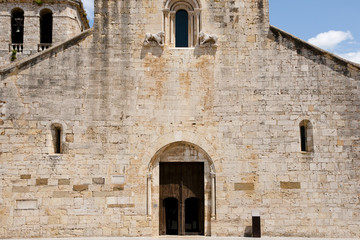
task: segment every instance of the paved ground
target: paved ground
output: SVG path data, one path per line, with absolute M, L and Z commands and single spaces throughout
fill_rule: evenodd
M 94 237 L 88 238 L 84 237 L 76 238 L 31 238 L 31 240 L 151 240 L 155 239 L 162 240 L 179 240 L 183 239 L 188 240 L 250 240 L 254 239 L 255 240 L 260 238 L 238 237 L 209 237 L 199 236 L 195 237 L 189 236 L 179 236 L 173 237 L 165 236 L 161 236 L 159 237 Z M 261 240 L 360 240 L 360 238 L 312 238 L 290 237 L 262 237 Z M 13 240 L 25 240 L 25 238 L 23 239 L 10 239 Z

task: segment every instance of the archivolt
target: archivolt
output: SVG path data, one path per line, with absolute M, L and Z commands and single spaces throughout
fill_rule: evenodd
M 199 1 L 197 0 L 167 0 L 165 3 L 164 7 L 165 9 L 169 9 L 171 11 L 176 11 L 180 9 L 188 10 L 189 11 L 193 11 L 196 9 L 202 8 L 201 7 L 201 5 Z

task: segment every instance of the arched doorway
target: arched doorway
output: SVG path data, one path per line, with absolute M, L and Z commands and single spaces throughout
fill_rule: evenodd
M 151 160 L 149 166 L 148 191 L 148 214 L 152 217 L 153 223 L 153 232 L 157 232 L 161 235 L 211 235 L 211 221 L 215 216 L 215 172 L 213 163 L 210 157 L 203 149 L 196 145 L 188 142 L 179 141 L 171 143 L 158 150 Z

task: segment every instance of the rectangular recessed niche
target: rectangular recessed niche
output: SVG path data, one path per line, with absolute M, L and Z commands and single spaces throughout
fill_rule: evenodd
M 300 189 L 301 187 L 301 186 L 300 182 L 280 182 L 280 185 L 281 189 Z
M 16 208 L 20 210 L 32 210 L 37 209 L 37 200 L 31 199 L 33 200 L 25 199 L 19 199 L 21 200 L 16 200 Z
M 114 184 L 124 184 L 125 180 L 125 176 L 121 175 L 115 175 L 111 176 L 111 183 Z

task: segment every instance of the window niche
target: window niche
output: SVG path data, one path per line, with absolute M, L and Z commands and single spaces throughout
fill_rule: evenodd
M 53 149 L 55 154 L 61 154 L 63 149 L 62 142 L 63 133 L 63 129 L 61 124 L 56 124 L 56 123 L 51 125 L 51 133 L 52 137 Z
M 165 43 L 172 47 L 195 47 L 199 42 L 199 34 L 201 30 L 201 8 L 200 3 L 196 0 L 185 0 L 181 1 L 177 0 L 167 0 L 163 10 L 164 21 L 163 22 L 163 30 L 165 33 Z
M 18 52 L 22 52 L 23 50 L 24 27 L 24 12 L 21 8 L 16 8 L 11 11 L 11 43 L 12 49 L 9 50 L 15 50 Z
M 314 149 L 313 144 L 313 128 L 311 122 L 308 120 L 302 120 L 299 125 L 300 135 L 300 146 L 301 152 L 313 152 Z

